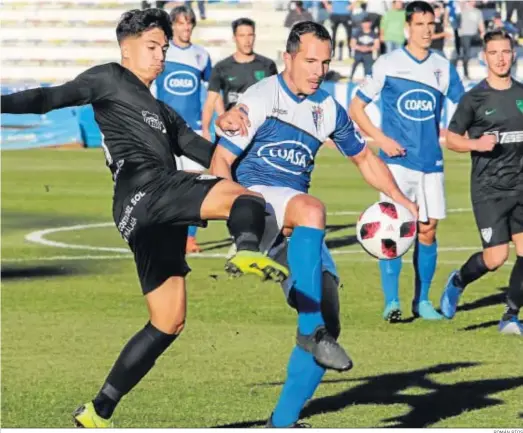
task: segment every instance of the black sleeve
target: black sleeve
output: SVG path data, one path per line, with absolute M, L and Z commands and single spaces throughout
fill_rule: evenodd
M 218 93 L 221 91 L 221 86 L 220 69 L 219 65 L 217 65 L 212 69 L 210 78 L 208 84 L 208 91 L 212 91 Z
M 472 99 L 469 94 L 465 94 L 461 99 L 458 105 L 449 125 L 448 130 L 452 132 L 460 135 L 464 135 L 468 130 L 474 121 L 475 117 L 475 111 L 472 103 Z
M 113 74 L 112 68 L 108 65 L 104 65 L 94 67 L 84 72 L 71 81 L 59 86 L 36 88 L 1 96 L 1 106 L 2 112 L 7 113 L 19 114 L 28 113 L 43 114 L 55 109 L 72 106 L 79 106 L 99 101 L 108 95 L 114 82 L 112 78 Z
M 171 108 L 165 104 L 162 103 L 163 108 L 168 112 L 170 121 L 174 126 L 173 130 L 175 135 L 171 137 L 173 152 L 178 156 L 183 155 L 197 162 L 207 168 L 209 168 L 215 148 L 213 144 L 193 131 L 181 117 Z

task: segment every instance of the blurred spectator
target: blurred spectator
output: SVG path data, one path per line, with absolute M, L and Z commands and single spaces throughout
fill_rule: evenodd
M 313 0 L 311 9 L 313 15 L 314 21 L 322 25 L 323 25 L 325 21 L 329 18 L 329 14 L 323 2 L 319 1 L 314 1 Z
M 448 20 L 453 30 L 454 38 L 455 52 L 454 56 L 458 58 L 461 54 L 461 50 L 459 30 L 461 23 L 461 9 L 458 0 L 451 0 L 446 2 Z
M 351 41 L 352 49 L 354 53 L 354 61 L 351 72 L 350 79 L 352 82 L 357 66 L 361 63 L 363 64 L 365 76 L 372 74 L 372 66 L 374 62 L 374 56 L 378 53 L 380 45 L 379 38 L 377 34 L 372 27 L 372 19 L 366 16 L 360 24 L 360 28 L 356 28 L 353 33 Z
M 197 0 L 196 2 L 198 6 L 199 14 L 201 20 L 206 20 L 205 1 L 203 0 Z M 189 1 L 185 1 L 185 5 L 192 9 L 192 5 L 193 1 L 187 0 Z
M 343 51 L 343 42 L 340 42 L 338 47 L 336 46 L 337 36 L 337 31 L 340 24 L 345 28 L 347 39 L 347 44 L 350 58 L 351 54 L 350 42 L 352 33 L 352 11 L 354 4 L 348 0 L 341 0 L 327 1 L 323 0 L 323 4 L 329 13 L 329 17 L 332 27 L 332 33 L 334 56 L 336 52 L 336 48 L 338 48 L 338 60 L 342 60 L 343 56 L 342 49 Z
M 506 1 L 506 21 L 513 23 L 515 22 L 518 29 L 518 36 L 523 35 L 523 1 Z M 517 14 L 517 18 L 513 21 L 514 12 L 515 10 Z
M 143 1 L 142 0 L 141 5 L 142 10 L 145 9 L 155 7 L 153 8 L 166 9 L 171 9 L 184 3 L 183 1 Z
M 443 49 L 444 49 L 445 38 L 447 37 L 445 30 L 445 18 L 444 9 L 443 5 L 439 3 L 435 3 L 433 6 L 435 14 L 435 29 L 434 33 L 432 37 L 432 41 L 431 48 L 440 52 L 444 55 Z
M 486 0 L 480 0 L 476 2 L 476 6 L 482 13 L 484 23 L 484 27 L 486 28 L 493 18 L 496 13 L 496 1 Z
M 380 40 L 386 44 L 386 52 L 388 53 L 398 48 L 402 47 L 405 41 L 405 23 L 406 19 L 405 12 L 403 8 L 403 1 L 392 1 L 392 8 L 386 12 L 381 21 L 380 30 Z
M 368 17 L 371 21 L 371 25 L 373 30 L 378 33 L 379 31 L 381 20 L 387 10 L 387 5 L 385 1 L 381 0 L 367 0 L 365 8 Z
M 303 1 L 292 1 L 291 4 L 291 8 L 286 17 L 284 23 L 284 27 L 291 28 L 295 24 L 302 21 L 313 21 L 312 14 L 308 11 L 304 9 Z
M 461 57 L 463 64 L 464 74 L 465 78 L 470 79 L 468 65 L 471 55 L 471 49 L 474 38 L 483 37 L 485 31 L 485 27 L 481 11 L 475 7 L 476 3 L 474 0 L 463 2 L 461 14 L 461 23 L 459 31 L 460 35 Z M 452 63 L 456 64 L 458 60 L 456 56 Z

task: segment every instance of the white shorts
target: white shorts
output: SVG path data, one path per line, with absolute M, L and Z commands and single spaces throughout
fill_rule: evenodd
M 196 162 L 184 156 L 179 157 L 175 155 L 175 158 L 178 171 L 179 170 L 195 172 L 202 172 L 206 170 L 203 166 Z M 203 131 L 199 130 L 195 132 L 201 136 Z
M 407 168 L 396 164 L 389 164 L 388 166 L 395 179 L 401 191 L 412 201 L 418 204 L 419 208 L 419 221 L 428 223 L 429 219 L 441 220 L 446 217 L 446 206 L 444 182 L 444 172 L 430 173 L 425 173 Z M 393 201 L 381 192 L 379 200 L 388 201 Z

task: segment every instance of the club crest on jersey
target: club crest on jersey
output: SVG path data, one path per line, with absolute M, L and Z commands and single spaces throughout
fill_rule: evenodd
M 523 100 L 516 100 L 516 104 L 518 109 L 519 109 L 519 111 L 523 113 Z
M 317 105 L 313 107 L 312 112 L 313 121 L 316 129 L 317 131 L 319 125 L 323 120 L 323 110 L 321 106 Z
M 145 110 L 141 112 L 145 123 L 149 125 L 151 127 L 159 130 L 163 133 L 166 133 L 166 129 L 163 122 L 162 122 L 157 114 L 149 112 Z
M 254 76 L 257 81 L 259 81 L 265 78 L 265 71 L 261 70 L 258 70 L 254 71 Z
M 434 75 L 436 79 L 438 86 L 440 85 L 440 80 L 442 73 L 443 72 L 439 69 L 438 69 L 434 71 Z

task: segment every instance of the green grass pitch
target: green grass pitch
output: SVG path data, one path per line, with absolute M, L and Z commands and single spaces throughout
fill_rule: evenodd
M 132 259 L 111 223 L 112 182 L 100 150 L 36 150 L 2 152 L 2 291 L 1 298 L 2 352 L 2 427 L 72 427 L 71 411 L 95 395 L 126 340 L 148 321 Z M 499 335 L 496 326 L 501 314 L 510 266 L 506 266 L 466 289 L 462 309 L 453 321 L 430 323 L 416 320 L 390 326 L 380 318 L 383 305 L 377 264 L 354 241 L 356 214 L 377 199 L 377 193 L 364 184 L 355 168 L 334 150 L 324 149 L 317 158 L 311 193 L 323 199 L 329 211 L 327 240 L 332 249 L 344 285 L 340 293 L 342 312 L 342 342 L 353 358 L 356 366 L 346 374 L 329 372 L 301 417 L 316 427 L 521 427 L 523 423 L 523 342 L 517 337 Z M 276 403 L 285 375 L 287 359 L 294 344 L 296 315 L 285 303 L 279 286 L 249 278 L 230 280 L 223 273 L 223 258 L 189 258 L 193 271 L 188 278 L 188 317 L 186 330 L 133 392 L 125 397 L 115 413 L 114 422 L 121 427 L 262 427 Z M 439 262 L 430 295 L 437 304 L 448 274 L 480 246 L 469 202 L 469 160 L 467 155 L 446 154 L 446 184 L 449 209 L 458 209 L 439 225 Z M 228 241 L 224 223 L 212 223 L 198 235 L 206 254 L 227 252 Z M 40 239 L 68 245 L 85 245 L 91 249 L 74 249 L 29 242 L 25 236 L 39 230 L 91 224 L 102 225 L 75 230 L 44 233 Z M 408 252 L 401 279 L 401 297 L 404 314 L 408 320 L 413 289 L 413 271 Z

